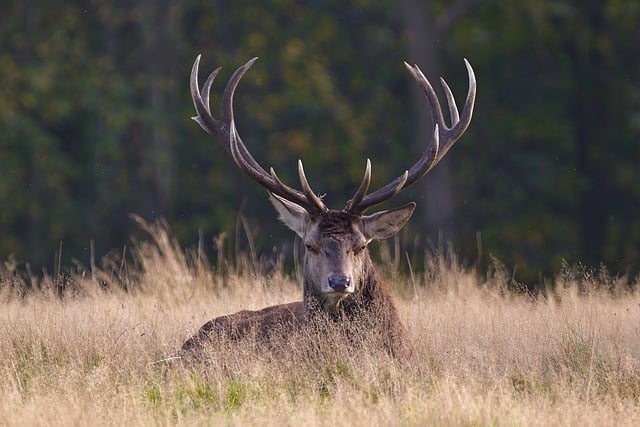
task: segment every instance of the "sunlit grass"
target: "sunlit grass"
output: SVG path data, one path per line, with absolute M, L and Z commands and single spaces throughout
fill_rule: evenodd
M 624 278 L 614 279 L 605 272 L 566 267 L 556 279 L 555 290 L 535 296 L 509 291 L 515 286 L 497 263 L 488 278 L 437 257 L 426 257 L 426 272 L 405 278 L 384 267 L 385 276 L 394 278 L 392 289 L 416 350 L 416 358 L 406 365 L 393 360 L 381 349 L 361 344 L 354 347 L 334 337 L 292 336 L 268 352 L 249 340 L 238 344 L 222 343 L 201 361 L 186 363 L 175 358 L 182 342 L 213 316 L 301 299 L 300 286 L 279 268 L 263 269 L 247 260 L 217 263 L 213 268 L 196 255 L 181 250 L 162 226 L 148 228 L 155 241 L 135 245 L 129 266 L 115 260 L 100 269 L 70 277 L 64 288 L 51 278 L 40 279 L 15 275 L 10 262 L 1 271 L 0 314 L 0 425 L 496 425 L 640 425 L 640 298 Z M 23 292 L 27 282 L 39 286 L 42 290 Z

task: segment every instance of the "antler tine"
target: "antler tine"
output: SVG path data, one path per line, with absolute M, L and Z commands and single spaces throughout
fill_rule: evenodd
M 208 92 L 205 91 L 206 102 L 203 98 L 198 83 L 198 72 L 201 55 L 198 55 L 193 65 L 190 78 L 190 87 L 192 98 L 197 115 L 191 118 L 195 121 L 208 133 L 214 136 L 218 136 L 221 122 L 213 118 L 210 113 Z M 221 69 L 220 66 L 210 74 L 207 81 L 213 83 L 213 81 Z M 205 82 L 205 88 L 208 86 Z
M 441 129 L 444 122 L 444 118 L 440 103 L 437 95 L 431 84 L 417 64 L 411 65 L 406 62 L 404 62 L 405 67 L 409 72 L 422 90 L 428 102 L 432 117 L 434 122 L 441 125 Z
M 463 107 L 463 111 L 460 120 L 462 124 L 461 126 L 456 126 L 458 130 L 457 136 L 459 137 L 465 132 L 469 125 L 471 121 L 473 113 L 475 102 L 477 87 L 475 75 L 474 71 L 470 64 L 466 58 L 464 58 L 464 62 L 467 69 L 469 82 L 469 88 L 465 103 Z
M 241 79 L 248 70 L 258 58 L 254 57 L 234 72 L 228 82 L 223 93 L 222 102 L 222 117 L 221 122 L 231 124 L 234 120 L 234 115 L 233 102 L 235 91 Z M 250 153 L 244 144 L 236 130 L 236 140 L 238 144 L 239 153 L 241 154 L 240 158 L 250 164 L 251 168 L 263 175 L 268 176 L 267 172 L 263 169 Z M 227 142 L 230 144 L 231 140 L 227 138 Z M 209 95 L 207 92 L 207 98 Z
M 233 98 L 235 90 L 241 79 L 246 72 L 258 58 L 254 57 L 242 66 L 236 70 L 229 80 L 226 86 L 223 94 L 222 119 L 220 120 L 214 118 L 211 113 L 210 106 L 210 91 L 213 83 L 220 71 L 221 67 L 216 68 L 208 77 L 201 91 L 198 84 L 199 66 L 201 55 L 198 55 L 193 65 L 190 77 L 190 87 L 192 98 L 197 114 L 193 119 L 208 133 L 213 136 L 217 137 L 218 141 L 229 155 L 231 155 L 231 150 L 229 136 L 229 125 L 234 118 L 233 109 Z M 241 154 L 251 163 L 253 167 L 266 173 L 253 158 L 240 139 L 239 144 Z
M 450 128 L 446 125 L 438 98 L 432 86 L 417 65 L 411 66 L 405 62 L 406 67 L 423 91 L 428 102 L 433 119 L 435 123 L 433 139 L 422 154 L 419 160 L 406 172 L 378 190 L 365 196 L 359 204 L 349 202 L 347 208 L 350 212 L 360 214 L 372 206 L 389 199 L 415 182 L 427 173 L 444 157 L 447 152 L 468 128 L 472 117 L 476 94 L 476 81 L 474 72 L 469 62 L 465 59 L 465 65 L 468 71 L 469 87 L 462 114 L 459 114 L 452 92 L 443 78 L 441 82 L 447 99 L 451 121 Z
M 451 115 L 452 124 L 449 128 L 442 121 L 439 124 L 441 128 L 439 153 L 432 166 L 435 166 L 446 154 L 453 145 L 464 133 L 470 124 L 472 118 L 476 94 L 476 81 L 474 72 L 469 62 L 465 59 L 463 59 L 468 73 L 469 86 L 467 96 L 461 113 L 457 121 L 455 120 L 458 115 L 456 105 L 452 95 L 447 94 L 447 99 Z M 445 93 L 452 91 L 445 89 Z
M 449 109 L 450 113 L 451 126 L 454 126 L 460 121 L 458 109 L 454 97 L 450 88 L 442 76 L 440 80 L 446 96 Z
M 220 120 L 214 118 L 211 113 L 209 104 L 210 90 L 220 68 L 213 71 L 206 80 L 202 90 L 199 89 L 198 80 L 198 72 L 201 55 L 198 55 L 192 68 L 190 80 L 190 86 L 192 98 L 197 114 L 193 119 L 208 133 L 215 137 L 237 166 L 244 172 L 270 192 L 301 206 L 311 213 L 315 213 L 326 210 L 325 204 L 312 192 L 303 171 L 304 182 L 301 182 L 304 193 L 287 186 L 278 179 L 274 172 L 271 174 L 266 172 L 254 158 L 244 144 L 237 131 L 235 124 L 233 106 L 233 99 L 235 91 L 242 77 L 258 58 L 253 58 L 235 71 L 226 85 L 222 98 L 222 116 Z
M 344 210 L 350 212 L 352 208 L 359 205 L 366 194 L 370 185 L 371 177 L 371 164 L 370 159 L 367 159 L 366 164 L 364 176 L 362 181 L 356 193 L 351 200 L 348 201 L 346 206 Z
M 303 189 L 303 193 L 284 184 L 277 176 L 272 167 L 270 174 L 263 173 L 264 169 L 259 166 L 259 169 L 255 168 L 240 152 L 241 142 L 235 125 L 235 121 L 232 120 L 230 126 L 230 144 L 232 157 L 237 166 L 253 179 L 268 190 L 269 192 L 295 203 L 301 206 L 311 213 L 321 212 L 327 210 L 323 202 L 312 191 L 302 170 L 301 181 Z M 300 162 L 299 164 L 299 174 L 300 172 Z
M 321 212 L 327 210 L 327 208 L 319 197 L 314 193 L 309 184 L 306 177 L 303 166 L 302 160 L 298 159 L 298 170 L 299 178 L 303 192 L 308 202 L 312 204 L 315 211 Z
M 213 83 L 215 79 L 221 70 L 223 68 L 218 67 L 210 74 L 206 80 L 200 93 L 204 105 L 209 113 L 210 115 L 210 91 Z

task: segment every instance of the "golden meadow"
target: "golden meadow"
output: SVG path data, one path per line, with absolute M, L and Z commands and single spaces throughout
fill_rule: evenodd
M 133 245 L 131 263 L 114 261 L 65 278 L 71 284 L 60 293 L 59 280 L 18 275 L 12 262 L 6 261 L 0 271 L 0 425 L 23 426 L 268 425 L 423 425 L 522 425 L 640 425 L 640 299 L 633 279 L 612 277 L 604 271 L 565 267 L 546 291 L 534 296 L 515 291 L 509 273 L 497 263 L 488 274 L 480 274 L 472 267 L 460 267 L 453 257 L 425 256 L 423 273 L 397 274 L 397 260 L 382 247 L 379 265 L 393 292 L 400 313 L 415 346 L 416 358 L 406 365 L 393 360 L 382 350 L 363 343 L 352 345 L 326 336 L 319 344 L 300 334 L 268 351 L 249 340 L 234 345 L 226 343 L 201 361 L 188 363 L 176 357 L 181 344 L 206 321 L 218 315 L 301 299 L 301 285 L 279 265 L 266 265 L 253 254 L 211 265 L 174 242 L 166 226 L 146 226 L 153 241 Z M 36 284 L 39 290 L 24 292 L 24 286 Z

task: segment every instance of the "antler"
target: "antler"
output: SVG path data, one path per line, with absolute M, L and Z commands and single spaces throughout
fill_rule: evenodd
M 215 137 L 238 167 L 244 172 L 270 192 L 303 207 L 310 213 L 318 213 L 328 210 L 320 198 L 312 190 L 306 178 L 303 167 L 302 162 L 298 160 L 298 171 L 301 184 L 302 192 L 287 186 L 278 178 L 272 167 L 268 174 L 253 157 L 244 144 L 237 131 L 234 120 L 233 101 L 234 92 L 242 77 L 258 58 L 253 58 L 236 70 L 229 80 L 223 93 L 222 102 L 222 114 L 221 119 L 215 119 L 211 113 L 209 100 L 211 87 L 221 68 L 215 69 L 206 80 L 201 92 L 198 82 L 198 72 L 201 55 L 198 55 L 193 65 L 190 80 L 190 86 L 192 98 L 197 115 L 193 118 L 206 132 Z
M 468 72 L 469 88 L 464 106 L 460 117 L 452 92 L 445 81 L 441 77 L 441 83 L 445 92 L 451 120 L 451 127 L 446 125 L 437 95 L 429 82 L 417 65 L 409 65 L 405 61 L 405 65 L 425 94 L 435 123 L 433 138 L 417 162 L 408 170 L 391 182 L 372 193 L 367 195 L 371 175 L 369 159 L 367 163 L 364 178 L 356 194 L 346 205 L 345 210 L 353 214 L 361 214 L 367 209 L 391 198 L 418 180 L 431 170 L 445 155 L 457 140 L 461 137 L 468 127 L 472 117 L 476 93 L 476 81 L 474 71 L 469 63 L 465 58 L 464 62 Z

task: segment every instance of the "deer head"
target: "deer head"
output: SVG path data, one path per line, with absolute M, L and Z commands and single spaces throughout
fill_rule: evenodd
M 257 58 L 252 59 L 234 72 L 226 86 L 222 98 L 222 112 L 219 120 L 212 116 L 209 103 L 210 89 L 221 68 L 211 73 L 200 90 L 198 82 L 199 55 L 192 68 L 190 84 L 192 97 L 197 114 L 193 119 L 206 131 L 215 137 L 240 170 L 256 181 L 269 192 L 271 201 L 283 222 L 301 238 L 305 245 L 304 266 L 304 298 L 306 311 L 319 310 L 332 314 L 351 302 L 361 305 L 378 298 L 381 291 L 367 248 L 368 242 L 393 236 L 404 226 L 414 211 L 415 204 L 411 203 L 398 208 L 365 215 L 366 210 L 393 197 L 425 175 L 441 160 L 451 147 L 462 135 L 470 124 L 476 95 L 476 83 L 473 70 L 465 58 L 469 81 L 469 88 L 461 115 L 458 111 L 452 93 L 445 81 L 440 79 L 446 95 L 451 125 L 446 125 L 438 98 L 429 82 L 417 66 L 404 64 L 425 94 L 435 123 L 433 137 L 416 163 L 392 181 L 372 193 L 368 193 L 371 179 L 371 163 L 367 158 L 363 180 L 355 193 L 342 210 L 329 209 L 311 188 L 305 175 L 302 161 L 298 161 L 300 191 L 288 186 L 279 179 L 272 167 L 268 173 L 253 157 L 238 134 L 234 121 L 233 98 L 238 83 Z

